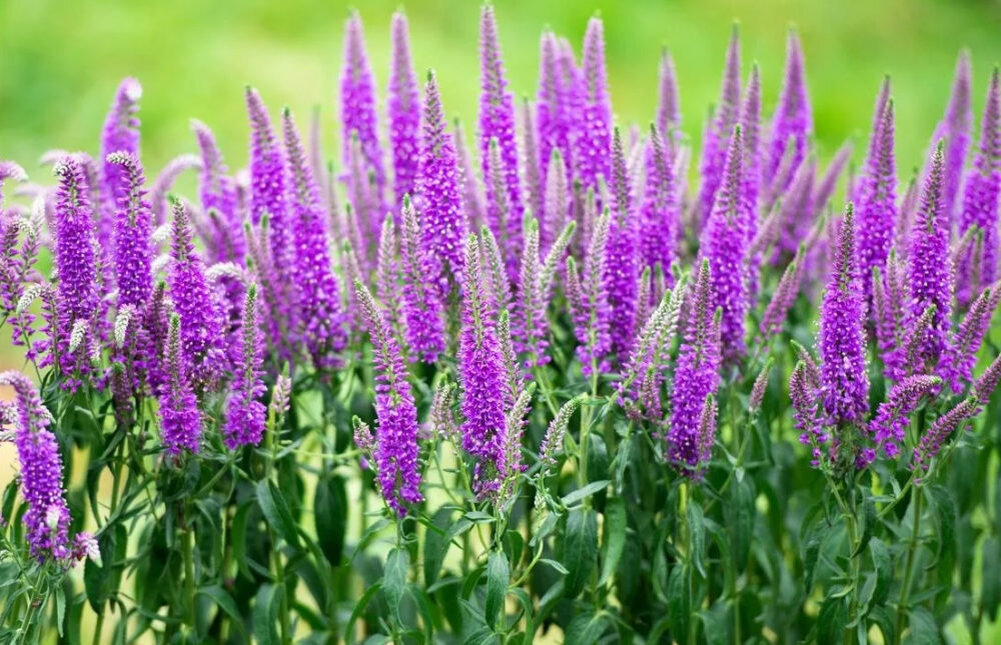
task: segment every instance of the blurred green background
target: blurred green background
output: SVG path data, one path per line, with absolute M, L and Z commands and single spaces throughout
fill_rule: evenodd
M 51 148 L 96 150 L 103 116 L 118 82 L 124 75 L 136 75 L 145 87 L 142 108 L 144 161 L 152 174 L 174 155 L 195 150 L 188 119 L 197 116 L 215 129 L 232 169 L 245 164 L 247 131 L 241 93 L 244 83 L 257 86 L 273 110 L 287 102 L 304 122 L 312 105 L 323 106 L 328 150 L 333 156 L 343 22 L 351 5 L 335 0 L 252 0 L 241 2 L 195 0 L 71 2 L 52 0 L 0 0 L 0 158 L 15 158 L 31 173 L 41 152 Z M 496 0 L 501 38 L 512 89 L 519 95 L 535 93 L 539 32 L 545 24 L 579 44 L 588 17 L 598 10 L 605 19 L 609 73 L 616 113 L 621 121 L 646 123 L 654 112 L 658 51 L 663 44 L 672 49 L 678 66 L 686 131 L 697 141 L 706 107 L 716 97 L 731 20 L 741 20 L 745 69 L 752 58 L 763 65 L 766 110 L 774 103 L 781 77 L 785 27 L 794 22 L 802 33 L 821 155 L 828 156 L 848 136 L 864 145 L 875 91 L 884 72 L 894 78 L 898 120 L 899 164 L 903 174 L 918 163 L 944 106 L 957 50 L 966 45 L 973 52 L 977 114 L 991 67 L 1001 59 L 1001 4 L 996 0 L 858 0 L 844 1 L 760 0 L 752 3 L 729 0 L 642 1 L 588 0 Z M 367 0 L 355 3 L 365 22 L 367 43 L 381 91 L 385 88 L 389 53 L 388 18 L 402 4 L 410 18 L 416 68 L 436 68 L 448 113 L 470 123 L 475 117 L 478 86 L 477 34 L 479 2 L 472 0 L 433 0 L 421 2 Z

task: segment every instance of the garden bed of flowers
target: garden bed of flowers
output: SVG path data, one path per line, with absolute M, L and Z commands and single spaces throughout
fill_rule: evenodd
M 737 29 L 727 49 L 719 99 L 704 124 L 682 122 L 672 58 L 662 53 L 656 113 L 642 127 L 615 122 L 605 68 L 602 21 L 589 21 L 579 56 L 566 38 L 545 30 L 540 39 L 538 94 L 517 103 L 507 85 L 494 9 L 485 5 L 480 23 L 481 101 L 473 128 L 451 121 L 433 72 L 416 74 L 405 15 L 394 15 L 386 97 L 379 97 L 357 13 L 346 22 L 338 154 L 329 161 L 316 117 L 305 134 L 288 108 L 273 113 L 255 89 L 245 88 L 250 138 L 246 168 L 231 173 L 209 126 L 198 120 L 168 166 L 151 173 L 140 157 L 140 81 L 125 78 L 114 96 L 96 154 L 53 149 L 30 174 L 13 161 L 0 162 L 0 315 L 25 367 L 0 374 L 11 400 L 0 404 L 0 440 L 16 443 L 18 469 L 0 497 L 0 642 L 338 643 L 595 643 L 992 642 L 1001 603 L 1001 437 L 997 327 L 1001 105 L 998 69 L 977 77 L 963 52 L 936 132 L 901 134 L 928 140 L 927 158 L 900 160 L 915 176 L 898 177 L 891 79 L 862 79 L 849 91 L 875 94 L 869 140 L 819 163 L 802 44 L 791 30 L 781 91 L 772 114 L 763 114 L 760 68 L 742 62 Z M 981 119 L 973 119 L 972 84 L 988 86 Z M 197 195 L 177 194 L 173 184 L 186 174 L 197 175 Z M 684 133 L 702 128 L 698 150 Z

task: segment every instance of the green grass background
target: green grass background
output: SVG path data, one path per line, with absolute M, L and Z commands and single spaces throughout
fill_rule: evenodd
M 125 75 L 138 76 L 145 89 L 141 110 L 144 160 L 152 173 L 173 155 L 195 150 L 187 120 L 194 116 L 214 127 L 232 168 L 245 164 L 247 132 L 241 90 L 247 82 L 259 88 L 272 109 L 288 103 L 304 123 L 312 105 L 323 106 L 327 148 L 333 156 L 343 23 L 350 6 L 358 7 L 365 23 L 368 47 L 381 91 L 385 88 L 389 56 L 388 23 L 400 0 L 361 0 L 351 5 L 335 0 L 251 0 L 243 2 L 193 0 L 72 2 L 53 0 L 0 0 L 0 158 L 16 159 L 32 173 L 39 155 L 51 147 L 96 151 L 102 120 L 117 82 Z M 605 19 L 609 75 L 618 119 L 646 124 L 654 112 L 658 51 L 663 44 L 672 49 L 678 66 L 686 131 L 697 141 L 706 108 L 716 96 L 731 20 L 741 20 L 745 66 L 754 59 L 763 65 L 766 110 L 773 106 L 781 78 L 785 28 L 795 23 L 803 35 L 820 155 L 826 157 L 848 136 L 864 146 L 875 92 L 884 72 L 893 76 L 897 109 L 899 165 L 903 175 L 918 163 L 944 105 L 957 50 L 966 45 L 973 53 L 978 114 L 990 68 L 1001 59 L 1001 4 L 996 0 L 760 0 L 752 3 L 727 0 L 616 1 L 612 0 L 496 0 L 501 39 L 512 88 L 517 95 L 535 95 L 539 32 L 545 24 L 579 44 L 588 17 L 598 10 Z M 478 2 L 474 0 L 433 0 L 401 3 L 410 17 L 417 70 L 434 68 L 440 77 L 447 112 L 470 123 L 475 117 L 478 82 Z

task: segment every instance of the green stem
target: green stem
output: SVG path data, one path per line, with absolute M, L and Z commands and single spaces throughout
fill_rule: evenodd
M 193 630 L 195 625 L 195 588 L 193 555 L 194 535 L 193 529 L 189 525 L 184 532 L 185 535 L 182 548 L 185 572 L 185 584 L 186 612 L 188 619 L 188 627 Z
M 99 645 L 102 641 L 103 623 L 104 625 L 105 614 L 103 610 L 97 613 L 97 620 L 94 629 L 93 639 L 92 641 L 93 645 Z
M 857 547 L 858 539 L 856 519 L 853 513 L 846 514 L 849 536 L 849 556 L 851 560 L 852 571 L 851 590 L 849 597 L 849 626 L 854 622 L 857 607 L 857 595 L 860 572 L 860 554 L 855 554 Z M 851 645 L 854 641 L 855 628 L 855 627 L 844 629 L 843 642 L 847 645 Z
M 921 488 L 917 487 L 914 491 L 913 517 L 911 538 L 909 543 L 901 594 L 897 609 L 895 634 L 894 635 L 896 644 L 901 642 L 901 633 L 903 629 L 904 619 L 907 608 L 913 578 L 916 559 L 917 547 L 920 535 L 920 526 L 923 496 Z

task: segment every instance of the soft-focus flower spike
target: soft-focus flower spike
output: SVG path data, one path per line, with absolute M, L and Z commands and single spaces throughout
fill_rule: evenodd
M 518 167 L 518 150 L 516 138 L 513 98 L 507 87 L 493 6 L 485 3 L 481 10 L 480 35 L 481 87 L 479 111 L 479 131 L 482 172 L 486 189 L 486 216 L 505 253 L 510 278 L 513 282 L 517 277 L 520 248 L 520 228 L 523 210 Z M 503 221 L 509 232 L 502 235 L 497 228 Z
M 547 345 L 546 336 L 547 319 L 545 315 L 547 298 L 541 293 L 540 279 L 542 267 L 539 254 L 539 226 L 536 218 L 526 218 L 519 282 L 518 296 L 513 309 L 514 324 L 513 331 L 514 350 L 520 355 L 525 356 L 523 367 L 529 370 L 535 366 L 543 364 Z
M 168 454 L 175 457 L 186 451 L 195 453 L 199 451 L 202 429 L 201 416 L 197 406 L 197 400 L 189 378 L 189 365 L 186 352 L 183 348 L 183 323 L 181 317 L 175 313 L 170 318 L 165 350 L 167 369 L 167 382 L 164 391 L 159 397 L 163 444 Z
M 457 280 L 463 265 L 463 241 L 467 228 L 460 186 L 460 169 L 452 135 L 447 129 L 437 83 L 434 74 L 429 72 L 425 92 L 419 165 L 416 181 L 416 200 L 421 219 L 422 245 L 436 265 L 432 267 L 436 273 L 429 275 L 432 279 L 436 276 L 442 282 L 442 294 L 447 292 L 449 280 Z
M 498 488 L 495 499 L 495 503 L 498 508 L 503 508 L 511 501 L 516 489 L 516 476 L 527 468 L 522 459 L 522 439 L 526 422 L 525 415 L 529 412 L 536 387 L 534 383 L 528 383 L 519 393 L 507 415 L 506 420 L 505 435 L 501 461 L 498 465 Z
M 649 145 L 650 153 L 646 158 L 645 187 L 640 212 L 640 242 L 643 264 L 653 269 L 658 263 L 662 266 L 669 266 L 675 259 L 677 242 L 680 232 L 680 202 L 677 192 L 676 178 L 672 162 L 668 156 L 669 150 L 664 138 L 664 133 L 655 126 L 651 124 Z M 671 277 L 668 273 L 669 285 Z
M 376 413 L 379 423 L 374 456 L 376 462 L 380 489 L 389 506 L 402 516 L 406 514 L 406 503 L 418 504 L 423 498 L 420 489 L 421 478 L 419 457 L 417 412 L 410 385 L 407 381 L 407 369 L 390 325 L 369 291 L 364 285 L 356 281 L 354 285 L 373 346 L 373 359 L 376 375 Z
M 1001 355 L 998 355 L 975 382 L 971 391 L 971 393 L 980 405 L 987 405 L 991 396 L 996 389 L 1001 381 Z
M 107 163 L 121 166 L 123 171 L 118 178 L 127 185 L 117 190 L 122 196 L 116 208 L 114 239 L 114 257 L 115 279 L 118 289 L 118 302 L 120 307 L 133 306 L 140 310 L 144 309 L 152 293 L 152 279 L 151 264 L 153 252 L 151 238 L 152 217 L 151 204 L 146 200 L 145 181 L 142 164 L 134 154 L 126 152 L 115 152 L 108 155 Z
M 507 275 L 504 261 L 497 241 L 488 227 L 484 226 L 480 230 L 479 242 L 481 257 L 481 263 L 485 277 L 485 284 L 489 286 L 488 296 L 492 297 L 494 306 L 499 310 L 509 308 L 512 302 L 512 289 Z
M 95 254 L 96 241 L 89 185 L 82 166 L 74 156 L 70 156 L 55 165 L 54 174 L 60 179 L 56 194 L 55 223 L 55 266 L 58 277 L 59 336 L 68 343 L 73 327 L 80 321 L 91 323 L 98 312 L 99 296 L 97 289 L 98 272 Z M 89 369 L 86 360 L 79 360 L 68 351 L 68 346 L 55 348 L 60 356 L 61 368 L 68 374 L 76 370 L 86 373 Z
M 383 201 L 385 193 L 386 181 L 382 151 L 378 136 L 377 100 L 375 82 L 365 48 L 362 21 L 357 11 L 352 11 L 345 24 L 344 51 L 344 64 L 340 85 L 342 113 L 342 155 L 344 166 L 350 166 L 352 139 L 357 135 L 364 160 L 365 174 L 374 173 L 373 215 L 364 233 L 368 239 L 375 239 L 380 232 L 382 219 L 386 211 Z
M 817 466 L 823 454 L 819 446 L 827 443 L 829 439 L 818 416 L 818 405 L 820 401 L 817 384 L 810 375 L 810 370 L 805 362 L 799 361 L 794 368 L 790 378 L 789 388 L 795 424 L 795 428 L 801 432 L 799 439 L 802 444 L 812 446 L 812 465 Z
M 834 266 L 828 282 L 820 313 L 818 348 L 821 361 L 821 378 L 823 403 L 828 422 L 833 425 L 862 422 L 868 412 L 868 393 L 869 385 L 866 367 L 865 318 L 865 303 L 859 282 L 856 255 L 856 228 L 853 205 L 846 208 L 834 254 Z
M 518 267 L 522 240 L 521 221 L 515 222 L 511 204 L 504 189 L 503 162 L 500 155 L 500 146 L 495 138 L 490 144 L 487 163 L 490 171 L 486 178 L 488 187 L 488 195 L 492 190 L 493 202 L 488 204 L 487 219 L 491 233 L 497 244 L 509 282 L 516 284 L 518 276 Z
M 309 148 L 308 152 L 310 167 L 317 182 L 322 204 L 326 205 L 328 211 L 332 208 L 331 200 L 336 200 L 336 196 L 332 196 L 328 193 L 329 183 L 323 180 L 327 175 L 327 165 L 324 161 L 323 142 L 323 132 L 320 105 L 314 105 L 311 114 L 308 136 L 309 140 Z M 234 182 L 238 198 L 239 196 L 239 186 Z M 332 217 L 333 212 L 328 212 L 328 216 Z
M 803 279 L 806 251 L 805 246 L 801 246 L 783 273 L 771 297 L 761 318 L 759 330 L 763 337 L 769 338 L 781 332 L 790 310 L 798 297 Z
M 761 370 L 753 383 L 748 402 L 748 408 L 750 412 L 754 413 L 761 409 L 765 393 L 767 388 L 771 372 L 774 365 L 774 360 L 770 355 L 764 366 Z
M 858 267 L 867 303 L 872 304 L 872 270 L 876 267 L 883 271 L 893 240 L 894 227 L 897 218 L 896 207 L 896 179 L 894 149 L 894 105 L 891 99 L 885 105 L 879 127 L 873 130 L 872 136 L 880 139 L 870 144 L 870 153 L 859 190 L 860 198 L 858 221 Z
M 743 150 L 741 188 L 741 196 L 744 202 L 743 211 L 746 244 L 750 244 L 757 232 L 759 216 L 759 198 L 761 190 L 761 82 L 759 65 L 755 63 L 752 67 L 744 93 L 738 121 L 742 131 L 743 142 L 742 146 Z
M 402 207 L 404 194 L 415 194 L 415 185 L 418 169 L 420 146 L 420 99 L 417 80 L 410 53 L 408 17 L 400 10 L 393 14 L 391 26 L 392 60 L 387 91 L 387 111 L 389 123 L 389 131 L 394 171 L 393 184 L 396 208 Z
M 259 307 L 257 297 L 258 289 L 256 283 L 252 283 L 247 287 L 243 308 L 243 316 L 240 328 L 241 344 L 241 355 L 239 363 L 235 367 L 233 384 L 227 401 L 223 435 L 227 447 L 234 450 L 243 445 L 256 445 L 260 443 L 265 429 L 266 408 L 259 399 L 265 392 L 262 376 L 263 349 L 258 318 Z
M 951 339 L 938 365 L 938 372 L 944 382 L 950 386 L 955 393 L 959 394 L 972 379 L 972 374 L 982 342 L 990 326 L 992 318 L 1001 298 L 1001 285 L 995 285 L 983 291 L 970 307 L 958 329 Z
M 100 191 L 106 203 L 101 210 L 110 214 L 125 194 L 121 192 L 125 185 L 120 176 L 123 171 L 122 166 L 107 162 L 107 156 L 114 152 L 120 151 L 139 156 L 139 120 L 136 116 L 139 107 L 138 103 L 142 95 L 142 87 L 135 78 L 125 78 L 118 87 L 103 127 L 101 142 L 101 151 L 102 169 Z M 102 220 L 98 228 L 101 242 L 110 241 L 112 222 Z
M 918 172 L 916 168 L 911 172 L 911 178 L 900 200 L 896 225 L 894 246 L 901 260 L 906 261 L 909 251 L 911 231 L 920 195 L 920 190 Z
M 957 266 L 957 299 L 962 306 L 967 306 L 976 292 L 976 287 L 972 285 L 974 273 L 979 272 L 981 283 L 992 284 L 998 276 L 999 239 L 998 230 L 999 194 L 1001 194 L 1001 81 L 998 68 L 994 68 L 986 98 L 982 120 L 979 147 L 971 169 L 967 173 L 959 219 L 959 230 L 962 234 L 978 226 L 983 232 L 982 255 L 979 263 L 967 254 Z
M 201 160 L 197 155 L 189 154 L 182 154 L 169 161 L 160 172 L 150 191 L 150 200 L 153 216 L 153 226 L 158 227 L 167 222 L 168 203 L 167 196 L 179 176 L 188 170 L 201 169 Z
M 800 164 L 782 199 L 780 212 L 778 216 L 781 229 L 781 236 L 779 240 L 779 251 L 790 254 L 794 252 L 800 243 L 804 241 L 813 221 L 812 217 L 811 202 L 817 162 L 814 157 L 805 162 Z M 777 259 L 781 254 L 775 254 Z
M 0 161 L 0 209 L 3 205 L 3 195 L 2 190 L 3 184 L 6 180 L 11 179 L 18 182 L 22 182 L 27 180 L 27 175 L 21 166 L 11 161 Z
M 975 398 L 971 397 L 961 401 L 950 410 L 941 416 L 926 429 L 914 451 L 911 466 L 912 470 L 922 473 L 927 471 L 931 461 L 939 452 L 942 446 L 949 438 L 964 422 L 977 414 L 978 410 L 978 405 Z
M 732 28 L 721 85 L 719 102 L 713 111 L 711 122 L 707 122 L 699 171 L 702 182 L 700 186 L 697 204 L 700 214 L 699 221 L 704 223 L 710 215 L 713 206 L 715 194 L 722 180 L 727 151 L 727 147 L 733 127 L 739 120 L 741 90 L 740 81 L 740 46 L 739 25 L 735 23 Z
M 501 309 L 497 315 L 496 334 L 500 348 L 500 354 L 503 360 L 505 379 L 504 402 L 505 409 L 511 408 L 525 380 L 519 367 L 512 336 L 510 315 L 508 309 Z
M 908 327 L 913 326 L 914 322 L 930 307 L 935 307 L 929 330 L 918 350 L 917 362 L 913 367 L 915 373 L 925 372 L 924 366 L 935 366 L 945 345 L 949 328 L 949 313 L 951 309 L 951 267 L 948 247 L 950 232 L 944 200 L 944 162 L 943 145 L 940 141 L 932 157 L 929 172 L 924 185 L 921 203 L 911 234 L 907 281 L 910 288 L 910 298 L 908 304 Z
M 934 392 L 941 382 L 938 377 L 925 375 L 914 375 L 893 386 L 884 402 L 880 404 L 876 416 L 868 425 L 868 433 L 889 458 L 895 458 L 899 453 L 899 445 L 904 442 L 906 426 L 910 423 L 910 417 L 924 396 Z
M 837 184 L 851 157 L 853 144 L 846 142 L 836 153 L 823 176 L 817 183 L 811 198 L 812 209 L 815 215 L 823 213 L 835 191 Z
M 572 257 L 567 259 L 568 298 L 575 325 L 575 331 L 579 345 L 577 351 L 584 375 L 596 378 L 597 374 L 607 370 L 607 356 L 611 348 L 610 332 L 611 312 L 608 302 L 608 294 L 606 250 L 608 243 L 611 215 L 606 209 L 595 225 L 584 261 L 583 276 L 579 275 Z
M 537 140 L 536 128 L 530 103 L 526 98 L 522 105 L 522 156 L 524 163 L 524 183 L 526 194 L 526 207 L 538 217 L 543 211 L 544 192 L 542 186 L 542 173 Z
M 210 213 L 213 209 L 219 213 L 219 221 L 222 227 L 216 227 L 215 234 L 208 242 L 213 251 L 213 261 L 218 262 L 232 261 L 241 262 L 246 255 L 246 247 L 242 232 L 241 214 L 238 207 L 237 191 L 235 181 L 227 175 L 228 170 L 219 150 L 212 131 L 203 123 L 193 119 L 192 128 L 197 138 L 202 158 L 202 167 L 199 190 L 202 207 L 205 213 Z
M 287 277 L 290 269 L 291 235 L 287 213 L 286 194 L 286 172 L 284 158 L 280 144 L 273 130 L 271 120 L 260 96 L 254 88 L 246 87 L 246 102 L 251 124 L 250 155 L 251 196 L 250 207 L 251 220 L 256 226 L 265 212 L 270 215 L 271 231 L 270 239 L 272 256 L 283 280 Z
M 436 274 L 434 259 L 429 258 L 422 245 L 422 241 L 427 239 L 428 233 L 422 229 L 409 196 L 404 196 L 402 212 L 402 229 L 400 254 L 403 277 L 402 308 L 407 343 L 418 359 L 433 364 L 445 350 L 445 332 L 444 309 L 438 289 L 429 277 Z
M 721 334 L 721 345 L 724 350 L 724 359 L 729 363 L 734 363 L 745 351 L 744 337 L 745 321 L 748 304 L 747 289 L 745 213 L 746 204 L 742 192 L 742 178 L 743 142 L 742 129 L 739 125 L 734 128 L 730 138 L 722 181 L 717 191 L 700 250 L 701 257 L 708 260 L 713 283 L 714 305 L 722 308 Z
M 563 230 L 571 215 L 570 190 L 568 182 L 567 168 L 562 155 L 558 149 L 554 148 L 551 157 L 548 162 L 540 232 L 540 250 L 544 253 L 548 252 L 559 231 Z
M 221 314 L 205 275 L 205 268 L 202 260 L 195 250 L 191 225 L 186 205 L 180 200 L 172 198 L 173 220 L 169 282 L 171 299 L 175 310 L 180 317 L 180 324 L 184 369 L 194 388 L 200 391 L 212 388 L 225 367 L 225 355 L 223 350 Z
M 453 406 L 457 387 L 454 382 L 443 380 L 436 385 L 431 408 L 428 417 L 428 423 L 433 437 L 440 437 L 451 442 L 456 446 L 460 445 L 461 439 L 453 410 Z
M 612 119 L 605 64 L 603 22 L 597 17 L 592 17 L 588 23 L 585 34 L 580 70 L 574 70 L 573 109 L 577 115 L 573 140 L 573 177 L 580 182 L 585 190 L 590 187 L 598 188 L 599 176 L 609 180 L 611 172 L 610 155 L 612 140 Z M 572 54 L 568 54 L 565 66 L 572 66 Z
M 659 92 L 655 123 L 669 151 L 673 151 L 680 130 L 682 119 L 680 108 L 680 97 L 674 61 L 669 50 L 665 47 L 661 53 L 659 69 Z
M 63 487 L 63 471 L 61 455 L 56 437 L 48 428 L 52 421 L 52 416 L 44 406 L 36 388 L 28 378 L 18 372 L 9 371 L 0 373 L 0 385 L 9 385 L 15 390 L 16 402 L 15 440 L 20 468 L 20 489 L 28 508 L 24 515 L 30 552 L 41 563 L 50 558 L 60 561 L 68 557 L 68 531 L 70 516 Z
M 707 395 L 699 417 L 698 428 L 696 434 L 696 443 L 698 450 L 699 463 L 702 468 L 711 460 L 711 451 L 715 441 L 716 430 L 717 408 L 714 394 L 711 393 Z
M 381 301 L 385 303 L 387 319 L 397 333 L 402 320 L 400 312 L 402 296 L 401 289 L 401 269 L 398 257 L 398 251 L 395 226 L 392 218 L 388 217 L 384 221 L 380 240 L 376 276 L 376 294 Z
M 774 114 L 770 129 L 771 136 L 767 151 L 763 170 L 765 177 L 774 177 L 783 157 L 787 140 L 792 139 L 793 150 L 790 167 L 795 171 L 806 158 L 809 138 L 812 133 L 812 110 L 807 89 L 802 48 L 798 33 L 791 28 L 788 35 L 786 66 L 779 101 Z M 786 184 L 778 184 L 777 187 L 784 188 Z
M 466 241 L 462 297 L 462 325 L 459 338 L 458 369 L 461 388 L 461 408 L 464 418 L 462 425 L 463 448 L 483 464 L 499 462 L 505 424 L 505 374 L 504 359 L 496 333 L 492 303 L 486 292 L 480 261 L 480 245 L 475 235 L 470 235 Z M 484 485 L 482 479 L 479 483 L 480 490 Z
M 703 408 L 707 396 L 715 393 L 719 382 L 719 351 L 718 320 L 714 312 L 713 279 L 708 259 L 703 259 L 695 282 L 693 286 L 688 307 L 687 324 L 674 375 L 671 397 L 672 411 L 667 438 L 670 460 L 681 467 L 685 474 L 697 468 L 702 459 L 699 429 Z
M 962 176 L 970 141 L 973 119 L 971 93 L 971 82 L 972 72 L 969 51 L 964 49 L 960 53 L 957 60 L 950 99 L 946 111 L 935 132 L 933 141 L 945 141 L 941 205 L 947 226 L 951 230 L 955 217 L 955 204 L 961 186 Z
M 289 203 L 295 250 L 295 267 L 296 283 L 300 286 L 297 299 L 300 340 L 317 368 L 328 369 L 340 364 L 336 353 L 343 349 L 346 341 L 337 280 L 332 273 L 322 207 L 319 202 L 319 195 L 290 111 L 286 107 L 282 114 L 286 157 L 288 162 L 290 183 Z
M 612 350 L 620 362 L 626 358 L 633 341 L 637 280 L 640 273 L 636 218 L 632 208 L 629 181 L 620 131 L 616 129 L 613 137 L 612 172 L 610 189 L 612 193 L 612 216 L 606 253 L 605 277 L 610 315 Z
M 465 141 L 465 136 L 460 123 L 457 119 L 454 124 L 453 131 L 458 171 L 457 175 L 462 197 L 462 208 L 467 226 L 471 231 L 487 224 L 486 208 L 477 174 L 474 170 L 472 159 Z
M 566 133 L 561 131 L 561 124 L 564 118 L 561 100 L 562 96 L 556 38 L 552 31 L 545 29 L 540 38 L 539 63 L 539 77 L 535 105 L 535 125 L 538 136 L 538 145 L 539 159 L 542 182 L 547 184 L 548 169 L 554 150 L 565 150 Z

